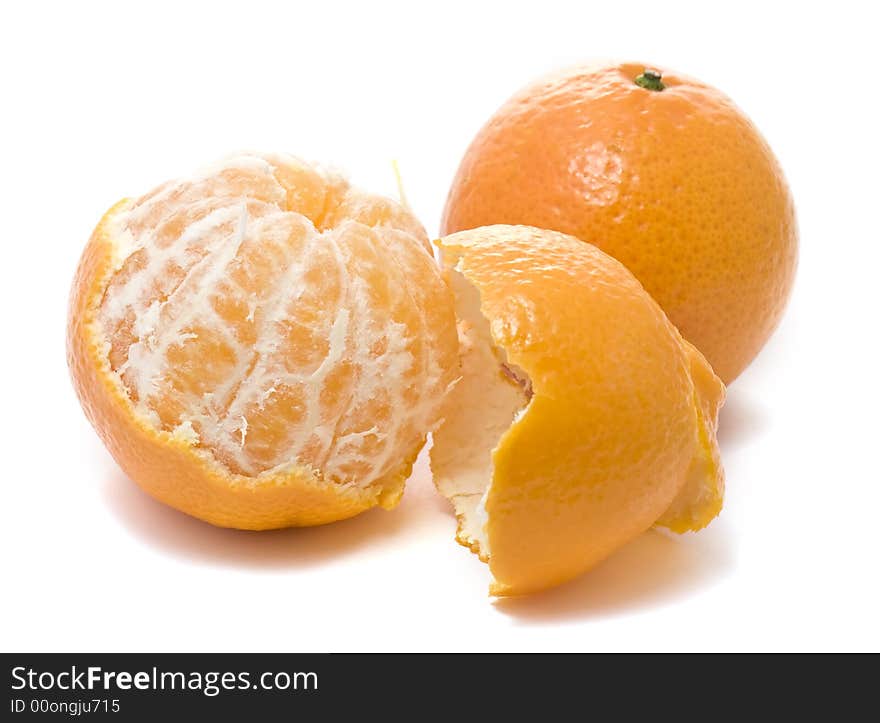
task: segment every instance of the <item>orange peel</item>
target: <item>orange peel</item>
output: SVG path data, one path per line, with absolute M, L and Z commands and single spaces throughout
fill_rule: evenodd
M 448 282 L 455 296 L 463 376 L 446 400 L 442 423 L 434 434 L 431 460 L 436 486 L 453 503 L 458 521 L 457 539 L 488 563 L 493 579 L 489 592 L 495 595 L 529 594 L 578 576 L 653 525 L 661 525 L 677 532 L 700 529 L 720 512 L 723 494 L 723 474 L 714 433 L 725 388 L 700 353 L 682 338 L 660 308 L 624 266 L 595 247 L 565 234 L 528 227 L 497 225 L 456 233 L 438 241 Z

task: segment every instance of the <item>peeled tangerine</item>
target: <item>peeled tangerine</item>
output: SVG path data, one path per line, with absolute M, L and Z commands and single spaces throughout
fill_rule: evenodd
M 104 216 L 84 251 L 73 286 L 68 331 L 68 356 L 74 383 L 87 416 L 122 469 L 156 499 L 216 525 L 253 529 L 319 524 L 348 517 L 377 504 L 390 509 L 398 502 L 415 458 L 438 417 L 438 404 L 457 374 L 455 322 L 451 299 L 436 267 L 424 230 L 410 213 L 392 201 L 355 190 L 343 178 L 285 155 L 236 155 L 188 179 L 166 183 L 141 198 L 119 202 Z
M 494 578 L 490 591 L 498 596 L 525 593 L 556 585 L 587 570 L 621 546 L 655 524 L 679 532 L 701 529 L 720 512 L 724 482 L 714 430 L 725 389 L 701 354 L 680 336 L 659 307 L 625 267 L 595 247 L 565 234 L 528 227 L 499 225 L 455 233 L 440 240 L 445 272 L 455 297 L 463 376 L 447 399 L 443 422 L 434 435 L 432 467 L 438 489 L 453 502 L 458 520 L 458 540 L 486 561 Z

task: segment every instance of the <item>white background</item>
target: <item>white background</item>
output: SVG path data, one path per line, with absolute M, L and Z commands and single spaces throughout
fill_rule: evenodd
M 0 650 L 67 650 L 766 650 L 880 649 L 878 578 L 878 332 L 880 64 L 869 3 L 791 4 L 737 2 L 722 12 L 715 4 L 542 2 L 536 3 L 272 3 L 8 3 L 0 11 L 0 202 L 3 208 L 2 303 L 2 482 Z M 73 394 L 65 365 L 64 326 L 69 285 L 79 254 L 94 224 L 112 203 L 237 149 L 285 150 L 346 169 L 359 185 L 394 195 L 393 158 L 399 161 L 410 203 L 433 235 L 458 158 L 481 123 L 518 86 L 557 66 L 600 57 L 639 60 L 695 75 L 727 91 L 757 123 L 783 162 L 798 206 L 802 261 L 786 319 L 760 357 L 730 388 L 719 431 L 728 481 L 726 508 L 706 532 L 675 539 L 649 532 L 592 573 L 562 588 L 528 599 L 494 602 L 487 595 L 488 570 L 453 540 L 454 520 L 420 465 L 399 508 L 316 529 L 253 533 L 216 529 L 153 502 L 119 471 L 86 421 Z

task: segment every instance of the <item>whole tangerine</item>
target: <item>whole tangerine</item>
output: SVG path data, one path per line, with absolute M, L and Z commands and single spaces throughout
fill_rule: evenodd
M 441 235 L 492 224 L 521 224 L 561 231 L 596 245 L 628 266 L 687 339 L 700 349 L 726 384 L 735 379 L 759 352 L 779 322 L 791 290 L 796 269 L 798 237 L 793 200 L 777 159 L 755 126 L 729 98 L 711 86 L 675 72 L 655 70 L 642 64 L 625 63 L 574 68 L 555 73 L 522 90 L 505 103 L 479 132 L 464 155 L 450 190 L 441 225 Z

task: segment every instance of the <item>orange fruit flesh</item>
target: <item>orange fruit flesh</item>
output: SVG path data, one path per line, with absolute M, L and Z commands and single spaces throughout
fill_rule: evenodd
M 283 155 L 233 157 L 189 179 L 165 184 L 144 197 L 116 206 L 99 228 L 83 258 L 100 257 L 75 282 L 70 337 L 73 377 L 87 412 L 97 403 L 125 406 L 127 422 L 156 431 L 153 459 L 164 455 L 160 448 L 182 441 L 212 469 L 212 475 L 233 485 L 270 488 L 287 474 L 315 483 L 370 491 L 362 501 L 395 503 L 410 465 L 435 421 L 439 402 L 454 376 L 456 342 L 451 304 L 421 227 L 410 213 L 393 202 L 352 189 L 342 178 Z M 137 481 L 173 505 L 211 521 L 245 527 L 302 524 L 336 518 L 332 509 L 310 513 L 291 498 L 283 509 L 266 509 L 266 520 L 237 519 L 234 507 L 219 515 L 180 500 L 154 472 L 121 448 L 114 455 Z M 124 400 L 107 398 L 108 385 L 117 384 Z M 118 430 L 98 429 L 106 441 Z M 90 356 L 88 341 L 98 346 L 96 358 Z M 346 502 L 339 516 L 353 513 Z
M 714 430 L 725 389 L 701 355 L 680 336 L 651 297 L 622 265 L 592 246 L 570 236 L 529 227 L 492 226 L 454 234 L 439 241 L 459 320 L 462 377 L 447 399 L 431 452 L 432 468 L 439 491 L 452 501 L 459 521 L 457 539 L 490 565 L 493 595 L 510 595 L 538 591 L 581 574 L 652 525 L 664 526 L 678 532 L 701 529 L 720 512 L 724 479 Z

